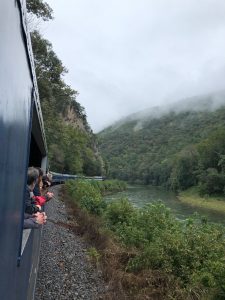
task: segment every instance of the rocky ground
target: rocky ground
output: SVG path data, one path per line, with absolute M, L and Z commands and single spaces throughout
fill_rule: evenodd
M 101 276 L 101 272 L 96 270 L 87 259 L 86 250 L 88 249 L 88 245 L 78 236 L 77 236 L 70 230 L 69 225 L 72 221 L 70 216 L 68 216 L 64 203 L 60 200 L 59 193 L 60 186 L 55 186 L 52 189 L 55 194 L 55 198 L 46 205 L 46 213 L 49 219 L 46 225 L 44 226 L 41 247 L 39 268 L 35 296 L 35 300 L 73 300 L 87 299 L 85 300 L 103 299 L 106 285 Z

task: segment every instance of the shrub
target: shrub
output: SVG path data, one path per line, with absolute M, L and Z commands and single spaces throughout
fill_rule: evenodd
M 149 205 L 140 215 L 140 220 L 134 224 L 138 227 L 144 244 L 138 245 L 139 253 L 129 261 L 128 270 L 137 270 L 150 269 L 163 270 L 167 273 L 179 279 L 184 287 L 188 288 L 201 287 L 213 289 L 216 294 L 225 296 L 224 282 L 225 274 L 225 241 L 224 236 L 225 232 L 222 226 L 207 223 L 205 219 L 201 220 L 197 215 L 185 221 L 181 222 L 173 217 L 168 209 L 164 205 L 160 204 Z M 127 237 L 130 241 L 129 233 Z M 137 243 L 132 245 L 137 246 Z
M 200 175 L 200 181 L 199 186 L 200 194 L 202 195 L 209 194 L 207 195 L 216 194 L 220 194 L 224 191 L 225 185 L 225 176 L 223 173 L 219 173 L 216 169 L 212 168 L 209 168 Z
M 120 200 L 109 203 L 105 214 L 106 219 L 108 223 L 109 227 L 113 228 L 118 225 L 121 224 L 128 224 L 131 222 L 132 224 L 132 220 L 136 210 L 133 206 L 128 200 L 127 198 L 121 198 Z
M 81 180 L 77 180 L 75 181 L 68 181 L 66 184 L 67 188 L 68 186 L 69 191 L 74 198 L 80 205 L 83 208 L 90 212 L 90 213 L 100 215 L 105 208 L 106 207 L 106 203 L 105 202 L 102 198 L 99 190 L 92 185 L 89 181 Z
M 225 231 L 224 227 L 217 225 L 208 223 L 205 218 L 201 218 L 197 215 L 183 221 L 177 220 L 168 208 L 160 202 L 149 204 L 140 210 L 136 208 L 125 198 L 110 203 L 105 208 L 105 202 L 101 199 L 101 195 L 98 184 L 94 184 L 87 181 L 76 181 L 75 184 L 67 183 L 68 188 L 80 205 L 91 213 L 100 214 L 104 211 L 105 224 L 117 235 L 123 244 L 133 250 L 131 255 L 126 262 L 124 269 L 135 272 L 142 271 L 155 271 L 165 274 L 168 278 L 172 278 L 179 283 L 180 288 L 186 291 L 190 295 L 196 291 L 210 295 L 209 299 L 225 299 Z M 92 255 L 97 257 L 97 253 L 93 250 Z

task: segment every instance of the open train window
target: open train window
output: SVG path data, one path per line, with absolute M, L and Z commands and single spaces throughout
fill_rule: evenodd
M 41 167 L 42 161 L 42 155 L 38 146 L 35 140 L 33 133 L 31 135 L 30 151 L 29 162 L 29 166 L 40 167 Z
M 42 161 L 42 154 L 34 137 L 33 133 L 31 134 L 30 147 L 29 166 L 40 167 L 41 167 Z M 31 235 L 32 229 L 23 229 L 22 227 L 22 232 L 21 234 L 22 238 L 21 240 L 20 255 L 18 259 L 18 265 L 20 261 L 27 244 Z
M 40 121 L 39 117 L 37 112 L 36 105 L 34 105 L 33 112 L 33 116 L 31 128 L 30 145 L 29 154 L 28 167 L 41 167 L 45 172 L 47 163 L 46 148 L 45 143 L 43 135 L 43 131 L 41 130 Z M 19 266 L 24 250 L 26 249 L 26 245 L 28 244 L 30 239 L 32 239 L 36 235 L 32 234 L 33 230 L 31 229 L 23 229 L 22 225 L 21 232 L 21 237 L 19 255 L 18 260 L 18 264 Z M 23 222 L 24 220 L 24 213 L 23 215 Z

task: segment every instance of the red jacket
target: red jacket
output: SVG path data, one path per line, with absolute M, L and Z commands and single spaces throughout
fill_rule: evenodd
M 33 198 L 35 201 L 36 205 L 38 205 L 43 206 L 46 202 L 46 197 L 42 196 L 33 196 Z

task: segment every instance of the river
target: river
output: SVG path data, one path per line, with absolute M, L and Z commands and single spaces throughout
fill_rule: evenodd
M 171 192 L 159 187 L 146 186 L 136 185 L 129 185 L 126 191 L 125 191 L 110 195 L 107 195 L 105 198 L 106 201 L 111 201 L 116 200 L 122 197 L 127 197 L 134 206 L 138 207 L 142 207 L 146 204 L 155 201 L 162 201 L 165 205 L 171 209 L 172 213 L 174 213 L 178 219 L 184 219 L 188 217 L 197 211 L 200 215 L 206 216 L 208 220 L 212 222 L 221 223 L 225 225 L 225 218 L 224 214 L 217 213 L 213 211 L 205 209 L 195 208 L 190 206 L 186 204 L 181 203 L 176 196 L 175 193 Z

